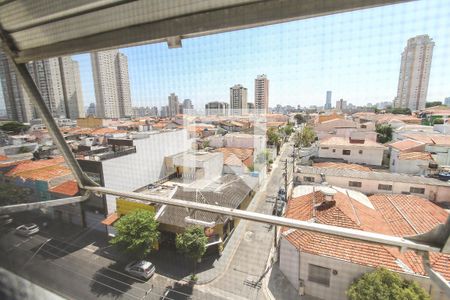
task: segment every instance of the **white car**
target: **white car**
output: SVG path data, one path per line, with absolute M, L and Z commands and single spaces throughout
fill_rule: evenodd
M 149 279 L 155 272 L 155 267 L 151 262 L 143 260 L 139 260 L 141 261 L 134 261 L 130 263 L 125 267 L 125 271 L 134 276 L 145 279 Z
M 20 226 L 16 228 L 16 233 L 23 236 L 30 236 L 39 232 L 39 228 L 36 224 L 32 223 L 30 223 L 28 224 L 20 225 Z

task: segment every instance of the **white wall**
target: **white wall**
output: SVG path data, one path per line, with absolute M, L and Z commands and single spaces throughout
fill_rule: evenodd
M 374 165 L 378 166 L 382 164 L 384 149 L 380 148 L 372 148 L 359 146 L 355 144 L 356 145 L 346 146 L 335 145 L 337 146 L 320 145 L 319 150 L 319 157 L 324 158 L 328 158 L 343 159 L 351 163 L 362 163 L 370 165 Z M 343 155 L 343 150 L 351 150 L 350 155 Z M 362 154 L 359 154 L 359 150 L 362 150 Z M 334 148 L 335 152 L 332 152 Z
M 450 165 L 450 147 L 448 146 L 440 146 L 426 145 L 425 150 L 426 151 L 431 153 L 435 153 L 437 154 L 433 154 L 433 157 L 436 162 L 439 166 L 446 166 Z
M 299 259 L 300 256 L 296 248 L 283 236 L 282 236 L 280 240 L 280 269 L 286 277 L 291 284 L 297 289 L 299 288 L 299 268 L 300 264 Z
M 103 170 L 105 187 L 117 189 L 123 191 L 133 191 L 143 186 L 153 182 L 165 175 L 164 157 L 188 150 L 190 147 L 190 141 L 187 137 L 187 132 L 185 130 L 171 131 L 152 134 L 147 138 L 132 140 L 136 148 L 136 153 L 103 161 Z M 107 210 L 108 214 L 113 213 L 116 209 L 115 196 L 107 195 Z

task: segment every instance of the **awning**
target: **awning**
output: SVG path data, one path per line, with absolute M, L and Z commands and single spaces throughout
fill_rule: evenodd
M 0 1 L 0 31 L 9 48 L 14 52 L 16 62 L 26 62 L 32 60 L 68 55 L 104 49 L 117 48 L 146 43 L 167 42 L 170 47 L 181 47 L 181 39 L 271 24 L 300 19 L 367 8 L 389 4 L 408 2 L 404 0 L 348 0 L 330 1 L 308 0 L 211 0 L 207 1 L 189 0 L 142 0 L 138 1 L 124 0 L 51 0 L 41 1 L 18 0 L 14 1 Z
M 113 225 L 119 218 L 120 220 L 120 216 L 116 213 L 113 213 L 111 214 L 101 222 L 103 224 L 109 226 Z

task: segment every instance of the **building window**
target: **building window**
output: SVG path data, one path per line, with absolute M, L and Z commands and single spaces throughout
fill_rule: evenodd
M 378 190 L 391 191 L 392 191 L 392 185 L 383 184 L 379 184 L 378 186 Z
M 328 150 L 330 148 L 328 147 L 321 147 L 322 150 Z
M 332 149 L 332 152 L 335 153 L 336 151 L 336 149 Z
M 315 182 L 315 178 L 314 177 L 304 176 L 304 178 L 303 178 L 305 182 Z
M 349 182 L 349 187 L 360 187 L 362 186 L 362 182 L 350 181 Z
M 359 150 L 359 154 L 363 154 L 363 150 Z
M 352 150 L 343 150 L 342 153 L 344 155 L 350 155 L 351 151 Z
M 331 269 L 318 266 L 317 265 L 309 264 L 308 276 L 308 280 L 325 286 L 330 286 L 330 281 Z
M 425 192 L 425 188 L 410 187 L 410 193 L 419 194 L 424 194 Z

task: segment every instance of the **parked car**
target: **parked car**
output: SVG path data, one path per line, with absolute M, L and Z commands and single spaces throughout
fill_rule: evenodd
M 277 204 L 277 206 L 274 205 L 272 213 L 272 215 L 281 216 L 283 214 L 283 210 L 285 206 L 285 202 L 281 201 L 278 201 Z
M 0 226 L 4 226 L 12 223 L 13 219 L 8 215 L 0 215 Z
M 32 223 L 27 224 L 21 225 L 20 226 L 16 228 L 16 233 L 19 235 L 26 236 L 30 236 L 39 232 L 39 228 L 36 224 Z
M 155 272 L 156 268 L 155 267 L 151 262 L 143 260 L 139 260 L 141 261 L 134 261 L 130 263 L 125 267 L 125 271 L 130 274 L 137 277 L 142 278 L 146 280 L 150 278 Z

